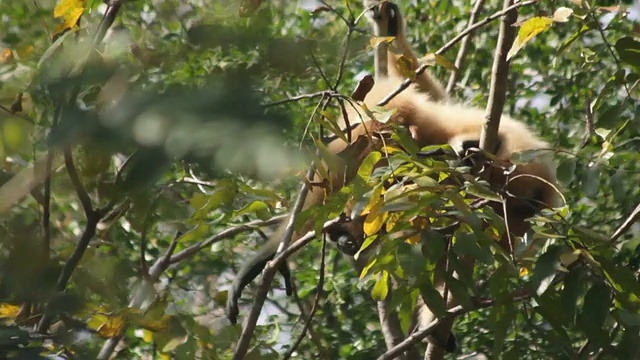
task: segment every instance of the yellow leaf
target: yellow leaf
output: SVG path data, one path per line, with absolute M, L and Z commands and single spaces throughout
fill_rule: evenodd
M 386 220 L 388 216 L 388 212 L 379 213 L 379 211 L 382 207 L 383 203 L 384 202 L 380 201 L 372 208 L 370 213 L 366 216 L 365 221 L 363 226 L 363 230 L 368 237 L 379 232 Z
M 401 212 L 397 212 L 389 214 L 386 224 L 385 230 L 390 233 L 397 224 L 402 214 Z
M 103 324 L 108 320 L 108 316 L 104 314 L 100 313 L 94 313 L 89 319 L 86 324 L 91 329 L 97 330 Z
M 432 66 L 436 64 L 443 66 L 449 70 L 456 71 L 457 69 L 454 63 L 449 60 L 445 57 L 441 55 L 431 53 L 418 60 L 419 62 Z
M 421 242 L 421 235 L 419 232 L 409 236 L 405 239 L 405 243 L 411 244 L 413 245 L 420 244 Z
M 525 267 L 522 267 L 519 272 L 520 277 L 523 277 L 528 275 L 529 274 L 529 270 Z
M 86 0 L 60 0 L 56 6 L 54 10 L 54 18 L 62 18 L 63 22 L 57 26 L 54 32 L 54 36 L 59 34 L 66 30 L 74 27 L 85 10 Z
M 402 152 L 402 150 L 396 147 L 388 145 L 387 145 L 382 148 L 384 149 L 380 150 L 384 153 L 391 154 L 399 152 Z
M 59 0 L 54 9 L 54 13 L 53 14 L 54 18 L 56 18 L 61 17 L 65 15 L 73 9 L 78 7 L 78 3 L 80 2 L 84 3 L 84 1 L 82 0 Z M 81 6 L 84 7 L 84 4 Z
M 507 61 L 511 58 L 530 40 L 538 34 L 547 29 L 553 24 L 553 19 L 545 17 L 533 17 L 522 24 L 518 32 L 518 34 L 507 56 Z
M 106 337 L 113 337 L 119 335 L 124 328 L 126 324 L 126 322 L 123 317 L 118 315 L 108 318 L 106 322 L 105 322 L 97 329 L 97 333 L 101 336 Z
M 3 64 L 9 62 L 13 57 L 13 53 L 11 49 L 9 48 L 5 48 L 0 51 L 0 64 Z
M 364 215 L 372 211 L 373 208 L 380 202 L 381 202 L 382 186 L 375 187 L 370 198 L 367 204 L 362 211 L 360 215 Z
M 20 310 L 20 306 L 6 303 L 0 303 L 0 317 L 5 318 L 15 318 Z
M 369 40 L 369 45 L 374 49 L 378 47 L 381 43 L 391 43 L 394 39 L 394 37 L 374 37 Z
M 142 330 L 143 337 L 142 337 L 145 342 L 150 343 L 153 339 L 153 332 L 145 329 Z
M 402 55 L 397 58 L 397 66 L 398 70 L 403 77 L 408 78 L 413 81 L 417 78 L 414 69 L 415 65 L 413 60 L 403 55 Z

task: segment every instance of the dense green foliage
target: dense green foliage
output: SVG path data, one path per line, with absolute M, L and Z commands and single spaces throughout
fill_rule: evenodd
M 230 359 L 243 327 L 230 325 L 223 312 L 227 289 L 237 268 L 264 240 L 258 228 L 219 237 L 220 232 L 251 221 L 266 221 L 287 211 L 322 131 L 340 112 L 336 96 L 309 96 L 269 107 L 264 104 L 327 90 L 348 96 L 364 72 L 372 73 L 371 33 L 364 18 L 348 27 L 363 11 L 360 1 L 292 2 L 165 0 L 126 1 L 118 10 L 97 1 L 0 1 L 0 262 L 0 357 L 22 359 L 95 359 L 101 349 L 120 358 Z M 444 212 L 463 218 L 450 249 L 437 231 L 427 230 L 415 241 L 385 238 L 362 279 L 344 257 L 318 239 L 302 249 L 290 265 L 298 294 L 287 298 L 277 276 L 246 358 L 275 358 L 292 348 L 316 299 L 319 303 L 307 334 L 294 353 L 295 358 L 372 359 L 386 351 L 374 300 L 386 297 L 385 276 L 392 276 L 399 282 L 390 300 L 405 331 L 417 296 L 421 293 L 440 316 L 447 309 L 433 286 L 435 264 L 446 255 L 451 271 L 463 269 L 457 257 L 467 255 L 477 261 L 472 273 L 464 270 L 460 279 L 447 275 L 447 287 L 464 308 L 454 324 L 463 354 L 483 353 L 492 358 L 525 359 L 632 359 L 640 355 L 640 227 L 622 225 L 640 203 L 640 34 L 640 8 L 615 2 L 584 1 L 543 1 L 519 8 L 520 19 L 551 15 L 562 6 L 574 10 L 568 22 L 557 22 L 528 42 L 512 59 L 505 113 L 526 122 L 555 148 L 560 187 L 567 206 L 539 214 L 525 244 L 516 250 L 517 262 L 494 242 L 505 226 L 490 208 L 471 208 L 464 194 L 495 197 L 481 182 L 470 181 L 455 189 L 436 181 L 466 171 L 435 160 L 419 160 L 403 152 L 389 154 L 391 166 L 370 171 L 377 152 L 364 163 L 357 180 L 323 205 L 301 214 L 303 219 L 315 219 L 317 226 L 341 212 L 348 197 L 356 200 L 360 209 L 380 199 L 383 182 L 401 173 L 415 179 L 421 190 L 409 192 L 401 186 L 387 190 L 383 209 L 399 229 L 417 225 L 410 221 L 429 208 L 432 228 L 451 225 L 451 217 L 435 216 Z M 472 3 L 456 1 L 398 1 L 410 26 L 408 35 L 420 55 L 432 54 L 466 27 Z M 454 94 L 458 102 L 485 107 L 499 20 L 475 31 Z M 446 83 L 451 70 L 436 64 L 432 72 Z M 485 4 L 480 19 L 500 10 L 496 1 Z M 54 18 L 56 2 L 69 5 L 64 15 Z M 247 288 L 241 304 L 249 304 L 254 287 Z M 326 274 L 321 291 L 317 290 L 320 270 Z M 411 150 L 411 144 L 400 134 L 396 140 Z M 442 55 L 455 60 L 456 46 Z

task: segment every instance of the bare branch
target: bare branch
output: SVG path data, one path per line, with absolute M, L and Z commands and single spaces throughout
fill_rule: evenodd
M 609 243 L 613 243 L 617 241 L 620 237 L 626 233 L 632 225 L 636 223 L 640 218 L 640 203 L 636 207 L 620 226 L 616 229 L 613 235 L 609 238 Z
M 64 151 L 64 159 L 66 168 L 70 179 L 74 187 L 83 208 L 85 215 L 87 219 L 94 214 L 93 206 L 90 198 L 80 179 L 74 164 L 73 159 L 70 148 L 66 148 Z
M 5 106 L 0 104 L 0 110 L 4 111 L 12 115 L 22 119 L 32 124 L 35 124 L 35 121 L 33 119 L 26 115 L 13 111 Z
M 516 35 L 516 29 L 513 25 L 517 19 L 517 9 L 508 10 L 513 7 L 513 0 L 503 0 L 503 7 L 505 14 L 501 22 L 499 34 L 493 64 L 490 91 L 485 116 L 485 122 L 480 139 L 480 148 L 486 152 L 495 153 L 496 148 L 501 117 L 506 97 L 506 93 L 508 86 L 508 80 L 509 62 L 507 59 L 507 55 Z
M 267 220 L 258 220 L 226 229 L 206 239 L 188 247 L 171 256 L 169 260 L 169 264 L 174 264 L 180 261 L 190 258 L 203 249 L 209 247 L 213 244 L 218 242 L 235 236 L 244 232 L 252 231 L 260 227 L 269 226 L 280 222 L 285 219 L 288 215 L 280 215 Z M 150 269 L 150 275 L 151 279 L 156 279 L 162 271 L 157 261 Z
M 279 100 L 269 103 L 262 105 L 265 107 L 270 107 L 292 102 L 298 101 L 304 99 L 310 99 L 318 97 L 329 97 L 338 95 L 334 90 L 324 90 L 315 93 L 303 94 L 284 99 Z
M 463 38 L 454 64 L 457 70 L 452 70 L 446 89 L 446 91 L 450 96 L 453 92 L 453 90 L 457 82 L 466 57 L 470 41 L 472 36 L 469 34 Z M 476 0 L 475 4 L 471 12 L 467 27 L 468 28 L 472 26 L 477 20 L 478 16 L 482 9 L 484 4 L 484 0 Z

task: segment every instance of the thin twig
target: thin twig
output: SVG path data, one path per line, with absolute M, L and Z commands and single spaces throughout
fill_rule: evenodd
M 18 113 L 0 104 L 0 110 L 2 110 L 12 115 L 20 118 L 32 124 L 35 124 L 35 121 L 33 119 L 26 115 Z
M 330 356 L 325 346 L 323 345 L 322 340 L 315 331 L 313 327 L 310 322 L 310 325 L 308 331 L 310 339 L 317 347 L 322 359 L 329 360 Z M 299 297 L 295 282 L 292 282 L 294 300 L 300 312 L 301 320 L 306 322 L 309 321 L 309 315 L 306 310 L 301 298 Z
M 64 156 L 65 166 L 67 170 L 70 179 L 74 187 L 76 192 L 84 211 L 86 217 L 88 218 L 94 215 L 94 211 L 93 207 L 92 202 L 78 174 L 74 164 L 73 159 L 70 148 L 66 148 L 64 151 Z
M 472 37 L 470 33 L 467 37 L 466 35 L 461 42 L 459 50 L 454 64 L 456 68 L 451 72 L 445 92 L 451 96 L 457 82 L 464 63 L 469 46 L 470 41 Z M 482 9 L 484 4 L 484 0 L 476 0 L 476 1 L 470 15 L 467 28 L 471 27 L 477 20 L 478 16 Z
M 617 241 L 620 237 L 626 233 L 632 225 L 636 223 L 640 218 L 640 203 L 636 207 L 620 226 L 618 227 L 608 241 L 609 243 L 613 243 Z
M 304 99 L 310 99 L 318 97 L 329 97 L 338 95 L 334 90 L 324 90 L 315 93 L 303 94 L 279 100 L 262 105 L 264 107 L 270 107 L 280 105 L 291 102 L 295 102 Z
M 284 360 L 290 359 L 292 355 L 296 350 L 306 335 L 314 316 L 317 311 L 324 284 L 325 274 L 326 239 L 326 234 L 324 234 L 322 242 L 321 254 L 321 258 L 318 282 L 316 289 L 316 293 L 313 304 L 308 317 L 305 321 L 303 328 L 299 336 L 296 340 L 293 346 L 287 352 L 283 357 Z
M 622 65 L 620 60 L 613 49 L 613 46 L 609 42 L 599 20 L 595 16 L 593 11 L 589 11 L 589 15 L 591 18 L 593 23 L 597 24 L 597 29 L 605 45 L 612 56 L 618 68 L 618 69 L 622 69 Z M 631 98 L 630 91 L 625 81 L 623 85 L 627 95 L 627 98 Z
M 287 215 L 279 215 L 267 220 L 258 220 L 226 229 L 206 239 L 188 247 L 171 256 L 169 262 L 171 265 L 184 260 L 190 258 L 196 254 L 202 249 L 210 247 L 211 245 L 221 241 L 235 236 L 242 233 L 255 230 L 256 228 L 273 225 L 279 223 L 287 217 Z M 151 278 L 153 278 L 154 268 L 158 264 L 154 264 L 150 270 Z
M 440 55 L 455 45 L 467 35 L 498 18 L 502 17 L 510 11 L 520 7 L 536 3 L 540 0 L 529 0 L 527 1 L 519 2 L 504 10 L 497 12 L 489 16 L 469 27 L 463 31 L 435 52 L 436 55 Z M 379 106 L 383 106 L 387 104 L 399 94 L 411 85 L 413 81 L 409 79 L 405 79 L 399 87 L 388 95 L 377 104 Z M 427 64 L 423 64 L 415 71 L 416 77 L 422 74 L 430 66 Z

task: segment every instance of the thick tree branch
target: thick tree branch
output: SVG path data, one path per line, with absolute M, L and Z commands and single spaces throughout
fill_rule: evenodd
M 480 139 L 480 148 L 486 152 L 495 153 L 501 117 L 505 101 L 508 84 L 509 61 L 507 59 L 507 55 L 516 35 L 516 29 L 513 25 L 517 19 L 517 9 L 508 10 L 513 7 L 514 0 L 503 0 L 503 7 L 505 14 L 501 22 L 499 34 L 493 64 L 490 91 L 485 116 L 485 122 Z

